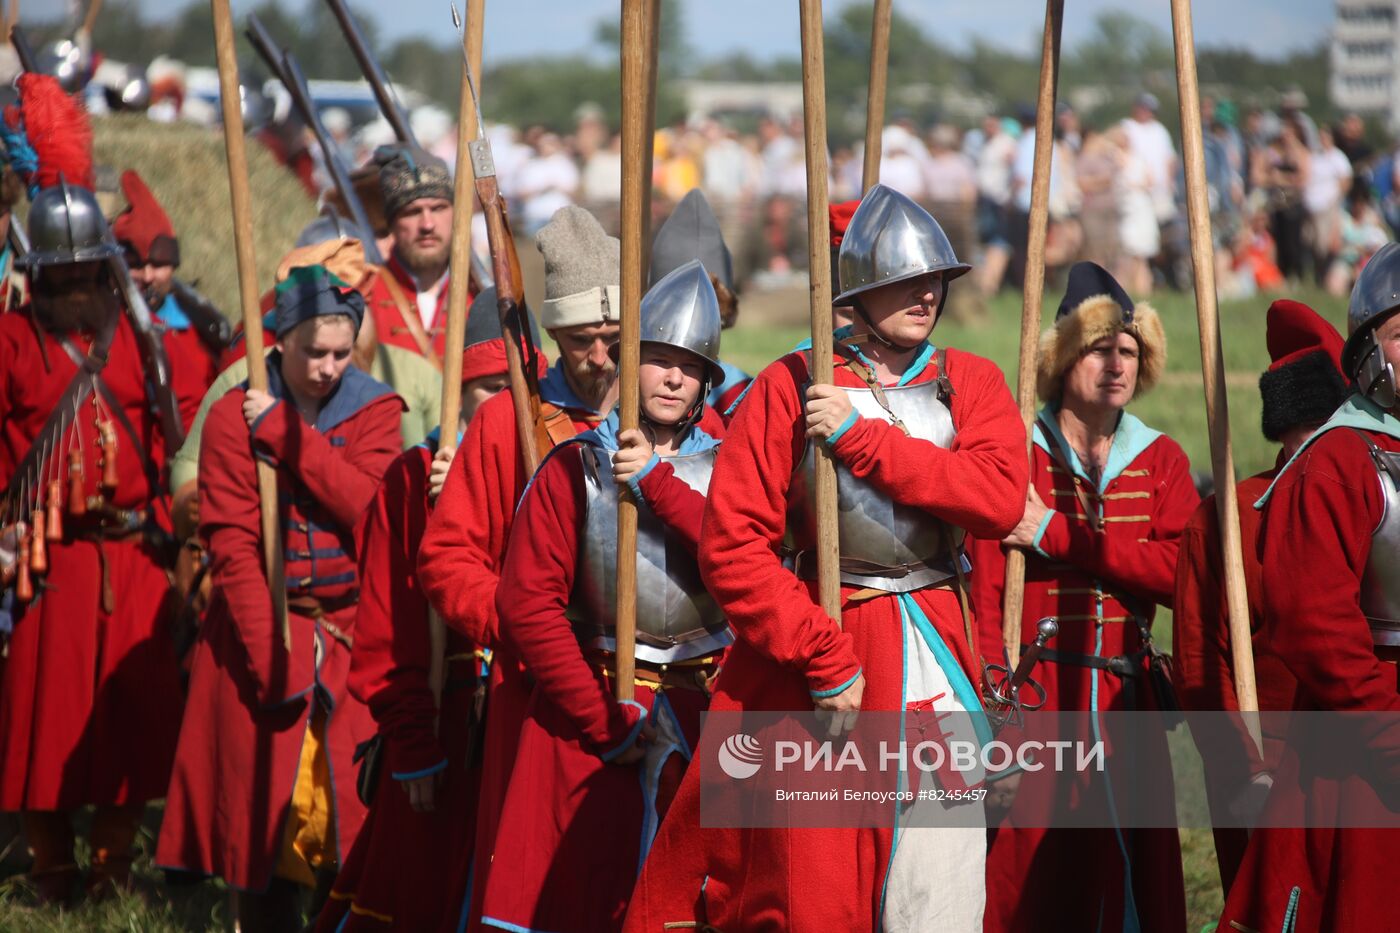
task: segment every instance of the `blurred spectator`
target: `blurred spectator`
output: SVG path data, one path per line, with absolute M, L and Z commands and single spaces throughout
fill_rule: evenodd
M 1160 228 L 1154 201 L 1155 177 L 1146 162 L 1132 145 L 1125 121 L 1108 132 L 1108 139 L 1119 149 L 1119 171 L 1116 179 L 1115 194 L 1118 209 L 1120 257 L 1118 277 L 1130 294 L 1145 295 L 1151 292 L 1152 280 L 1149 262 L 1158 253 L 1160 246 Z
M 1317 283 L 1321 285 L 1331 266 L 1331 259 L 1339 247 L 1339 232 L 1344 211 L 1344 201 L 1352 186 L 1353 178 L 1352 165 L 1344 153 L 1335 146 L 1331 128 L 1324 125 L 1318 129 L 1318 147 L 1311 155 L 1311 164 L 1303 194 L 1304 204 L 1309 216 L 1309 231 Z
M 974 167 L 971 161 L 960 149 L 960 135 L 955 127 L 941 123 L 930 132 L 928 140 L 928 159 L 924 169 L 924 186 L 927 200 L 926 206 L 945 231 L 956 255 L 970 259 L 975 256 L 977 247 L 976 203 L 977 189 Z M 986 308 L 979 289 L 952 289 L 949 296 L 948 309 L 954 320 L 968 321 L 980 317 Z
M 1122 170 L 1123 150 L 1108 134 L 1087 128 L 1083 135 L 1083 145 L 1077 164 L 1079 185 L 1082 196 L 1081 222 L 1084 234 L 1083 259 L 1094 262 L 1106 269 L 1117 269 L 1119 264 L 1119 207 L 1117 195 L 1117 180 Z
M 581 204 L 595 216 L 607 231 L 616 231 L 620 225 L 620 210 L 622 175 L 621 135 L 615 135 L 602 147 L 596 148 L 584 163 L 580 191 Z
M 982 122 L 983 141 L 976 157 L 976 174 L 978 193 L 978 219 L 979 235 L 985 248 L 981 270 L 976 270 L 984 295 L 992 295 L 1000 286 L 1011 255 L 1010 241 L 1007 231 L 1007 214 L 1010 204 L 1012 168 L 1016 155 L 1020 123 L 1009 118 L 1004 120 L 990 114 Z
M 925 178 L 926 159 L 922 158 L 922 145 L 917 142 L 916 138 L 901 126 L 891 126 L 884 129 L 881 140 L 881 157 L 879 175 L 880 183 L 889 186 L 922 204 L 928 201 Z
M 1373 253 L 1388 241 L 1389 235 L 1368 191 L 1361 187 L 1353 188 L 1347 199 L 1347 209 L 1342 213 L 1337 233 L 1334 257 L 1327 271 L 1325 285 L 1329 294 L 1341 298 L 1349 295 L 1358 273 Z
M 1294 123 L 1301 139 L 1310 151 L 1316 151 L 1318 147 L 1318 129 L 1314 120 L 1305 111 L 1309 101 L 1304 91 L 1295 86 L 1287 90 L 1281 97 L 1279 118 L 1284 123 Z
M 1236 297 L 1249 297 L 1257 293 L 1272 293 L 1280 290 L 1284 284 L 1284 277 L 1277 263 L 1277 254 L 1273 238 L 1270 233 L 1270 218 L 1267 212 L 1260 210 L 1253 212 L 1248 229 L 1244 231 L 1237 249 L 1234 268 L 1236 273 L 1235 292 Z
M 1286 279 L 1300 280 L 1303 270 L 1303 225 L 1305 214 L 1302 195 L 1308 180 L 1311 158 L 1296 122 L 1287 120 L 1281 126 L 1279 134 L 1270 143 L 1256 167 L 1256 186 L 1264 192 L 1269 216 L 1269 229 L 1276 247 L 1278 268 Z
M 559 209 L 572 203 L 578 192 L 580 181 L 579 171 L 573 159 L 564 149 L 560 139 L 556 134 L 546 132 L 537 136 L 536 154 L 521 166 L 516 183 L 516 196 L 522 204 L 523 234 L 532 235 L 548 222 Z
M 1166 223 L 1176 215 L 1174 184 L 1177 172 L 1177 156 L 1170 133 L 1156 117 L 1159 101 L 1152 93 L 1143 93 L 1136 99 L 1130 116 L 1120 124 L 1126 135 L 1129 147 L 1142 164 L 1149 182 L 1149 190 L 1156 219 L 1160 223 Z

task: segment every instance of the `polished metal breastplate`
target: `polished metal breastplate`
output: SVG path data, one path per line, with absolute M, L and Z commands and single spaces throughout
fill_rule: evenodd
M 835 461 L 838 480 L 838 525 L 843 583 L 893 592 L 908 592 L 940 583 L 955 575 L 951 556 L 961 549 L 963 532 L 923 510 L 898 503 L 875 485 L 856 477 L 838 456 Z M 956 434 L 950 410 L 940 397 L 938 381 L 883 389 L 889 407 L 912 436 L 948 449 Z M 813 474 L 814 457 L 810 440 L 789 488 L 786 549 L 793 557 L 789 563 L 801 578 L 814 578 L 817 567 L 814 554 L 816 521 Z M 891 415 L 881 406 L 870 389 L 845 389 L 859 415 L 892 423 Z
M 722 612 L 702 582 L 697 562 L 681 541 L 643 502 L 638 508 L 637 559 L 637 658 L 654 663 L 669 663 L 708 654 L 733 640 Z M 617 486 L 611 475 L 611 452 L 592 445 L 581 445 L 585 494 L 585 516 L 574 585 L 567 613 L 582 644 L 607 650 L 614 649 L 613 632 L 616 622 Z M 702 494 L 707 491 L 717 449 L 666 459 L 679 479 Z
M 1400 453 L 1385 452 L 1373 446 L 1372 453 L 1385 505 L 1383 516 L 1373 534 L 1371 547 L 1360 588 L 1360 605 L 1370 624 L 1374 644 L 1400 647 Z

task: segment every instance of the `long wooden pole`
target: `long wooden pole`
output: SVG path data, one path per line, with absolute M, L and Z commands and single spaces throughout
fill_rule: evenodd
M 646 85 L 650 74 L 648 25 L 650 0 L 623 0 L 621 25 L 623 110 L 622 118 L 621 284 L 619 371 L 620 430 L 635 430 L 639 424 L 640 303 L 644 288 L 645 212 L 651 180 L 646 110 L 652 96 Z M 616 656 L 616 698 L 630 701 L 634 695 L 636 617 L 636 555 L 637 521 L 636 503 L 623 491 L 619 492 L 617 551 Z
M 1241 712 L 1258 712 L 1248 601 L 1244 575 L 1235 476 L 1229 432 L 1228 405 L 1220 337 L 1215 276 L 1215 261 L 1204 164 L 1202 127 L 1190 0 L 1172 0 L 1171 5 L 1187 199 L 1187 207 L 1201 352 L 1202 371 L 1217 511 L 1221 536 L 1236 692 Z M 1257 744 L 1259 739 L 1257 722 L 1250 725 Z
M 871 48 L 862 184 L 862 193 L 867 192 L 878 182 L 882 151 L 882 134 L 886 107 L 889 43 L 892 14 L 892 0 L 875 0 L 872 25 Z
M 268 386 L 253 237 L 252 214 L 233 24 L 228 0 L 211 0 L 230 191 L 234 224 L 235 251 L 245 340 L 249 388 L 266 391 Z M 257 466 L 261 527 L 266 573 L 276 621 L 286 647 L 291 649 L 291 633 L 288 619 L 276 474 L 274 466 L 259 460 Z
M 445 337 L 439 445 L 456 447 L 461 397 L 462 356 L 465 334 L 471 267 L 471 242 L 474 184 L 469 145 L 478 135 L 476 114 L 467 68 L 479 88 L 483 36 L 484 0 L 468 0 L 466 25 L 468 62 L 464 62 L 460 94 L 454 184 L 454 205 L 450 266 L 447 327 Z M 445 680 L 446 631 L 441 616 L 429 610 L 429 687 L 439 705 Z
M 804 130 L 806 163 L 809 253 L 809 299 L 811 330 L 811 375 L 815 384 L 834 383 L 831 275 L 829 241 L 829 206 L 822 0 L 799 0 L 801 31 Z M 839 624 L 841 617 L 841 604 L 837 523 L 837 490 L 834 460 L 825 444 L 814 444 L 817 527 L 818 589 L 820 607 Z
M 1017 399 L 1027 434 L 1027 456 L 1032 456 L 1031 426 L 1035 415 L 1035 375 L 1045 276 L 1044 254 L 1048 227 L 1048 203 L 1053 151 L 1053 124 L 1058 78 L 1064 0 L 1047 0 L 1037 110 L 1028 240 L 1024 284 L 1017 385 Z M 1021 639 L 1026 561 L 1025 552 L 1013 547 L 1006 562 L 1003 602 L 1003 638 L 1012 670 L 1017 666 Z

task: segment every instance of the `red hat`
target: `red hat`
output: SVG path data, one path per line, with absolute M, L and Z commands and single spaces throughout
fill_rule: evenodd
M 495 338 L 464 347 L 461 383 L 464 384 L 478 378 L 506 373 L 508 368 L 505 352 L 505 344 L 503 338 Z M 544 378 L 548 368 L 548 362 L 543 353 L 536 348 L 535 355 L 535 371 L 538 378 Z
M 1346 398 L 1349 390 L 1341 366 L 1342 337 L 1334 327 L 1309 306 L 1296 301 L 1279 299 L 1269 307 L 1266 320 L 1266 341 L 1272 362 L 1260 379 L 1260 390 L 1263 401 L 1263 434 L 1275 442 L 1294 426 L 1324 422 Z
M 18 77 L 19 104 L 6 107 L 4 112 L 5 140 L 11 166 L 19 173 L 30 190 L 31 198 L 38 190 L 58 184 L 62 177 L 68 184 L 93 189 L 92 133 L 86 112 L 74 97 L 65 92 L 55 77 L 27 72 Z M 32 158 L 24 159 L 21 154 L 28 155 L 32 150 Z
M 132 169 L 121 174 L 121 186 L 129 205 L 113 222 L 113 232 L 118 241 L 134 253 L 140 264 L 150 264 L 179 266 L 179 248 L 172 224 L 162 207 L 139 175 Z
M 860 199 L 829 204 L 829 222 L 832 247 L 839 248 L 851 220 L 860 204 Z

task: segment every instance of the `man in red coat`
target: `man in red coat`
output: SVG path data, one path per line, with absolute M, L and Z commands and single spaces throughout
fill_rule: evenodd
M 1264 437 L 1282 444 L 1275 466 L 1236 485 L 1259 709 L 1265 713 L 1291 710 L 1297 683 L 1280 659 L 1271 652 L 1263 636 L 1262 568 L 1257 550 L 1260 514 L 1253 506 L 1308 437 L 1333 413 L 1349 393 L 1341 368 L 1342 339 L 1333 326 L 1305 304 L 1281 298 L 1271 304 L 1266 317 L 1266 340 L 1273 362 L 1260 379 Z M 1173 631 L 1174 678 L 1183 709 L 1206 711 L 1238 711 L 1215 499 L 1204 499 L 1182 534 L 1177 566 Z M 1229 892 L 1249 838 L 1239 823 L 1262 804 L 1283 751 L 1283 716 L 1262 717 L 1263 759 L 1242 725 L 1213 717 L 1192 720 L 1192 733 L 1201 751 L 1207 777 L 1207 796 L 1217 825 L 1214 834 L 1222 887 Z
M 1332 746 L 1320 755 L 1292 740 L 1300 718 L 1290 724 L 1290 749 L 1276 775 L 1261 827 L 1254 831 L 1234 885 L 1227 894 L 1220 929 L 1307 931 L 1346 931 L 1394 928 L 1393 874 L 1387 861 L 1400 845 L 1400 830 L 1375 827 L 1366 814 L 1385 815 L 1394 827 L 1395 749 L 1390 717 L 1400 710 L 1395 661 L 1400 658 L 1400 565 L 1400 413 L 1395 376 L 1400 360 L 1400 246 L 1392 242 L 1375 253 L 1358 278 L 1351 297 L 1342 364 L 1355 392 L 1297 452 L 1262 499 L 1263 519 L 1259 534 L 1265 638 L 1298 683 L 1293 710 L 1351 713 L 1328 721 Z
M 713 598 L 705 590 L 694 561 L 708 482 L 723 423 L 705 401 L 710 383 L 725 378 L 719 362 L 720 312 L 709 272 L 693 259 L 655 283 L 642 301 L 639 403 L 643 429 L 620 433 L 616 412 L 598 427 L 557 448 L 535 476 L 518 509 L 497 592 L 501 634 L 535 682 L 503 808 L 483 909 L 483 925 L 506 930 L 619 931 L 635 876 L 688 762 L 721 653 L 734 637 Z M 614 634 L 618 486 L 630 487 L 639 503 L 637 620 L 635 700 L 617 702 Z
M 500 641 L 496 594 L 517 503 L 530 477 L 524 466 L 510 391 L 504 391 L 480 406 L 454 459 L 449 448 L 440 449 L 433 470 L 445 480 L 419 550 L 419 581 L 429 601 L 448 625 L 494 653 L 489 691 L 486 735 L 474 857 L 473 903 L 468 913 L 468 929 L 479 924 L 481 895 L 488 883 L 497 824 L 530 691 L 519 662 Z M 559 347 L 560 356 L 539 384 L 545 437 L 539 441 L 540 453 L 600 423 L 616 402 L 615 367 L 609 352 L 618 339 L 618 286 L 620 245 L 582 208 L 566 207 L 537 234 L 537 242 L 546 264 L 546 297 L 539 318 Z
M 450 266 L 450 232 L 452 227 L 454 188 L 446 165 L 441 159 L 419 148 L 386 145 L 375 152 L 384 211 L 393 245 L 384 267 L 377 269 L 374 278 L 363 290 L 379 343 L 410 349 L 440 365 L 444 348 Z
M 321 931 L 432 930 L 456 923 L 468 884 L 475 824 L 487 652 L 454 628 L 446 632 L 441 702 L 434 695 L 429 672 L 434 668 L 428 604 L 417 578 L 417 551 L 431 513 L 430 469 L 440 445 L 436 429 L 425 442 L 405 452 L 389 468 L 366 516 L 360 561 L 361 589 L 349 678 L 350 693 L 370 708 L 383 746 L 376 793 L 364 825 L 316 925 Z M 473 301 L 466 327 L 461 389 L 461 432 L 465 430 L 479 406 L 508 386 L 506 357 L 494 287 L 487 288 Z M 536 360 L 537 371 L 544 370 L 542 356 Z
M 316 886 L 350 848 L 365 814 L 354 790 L 352 759 L 355 747 L 373 732 L 369 714 L 345 689 L 358 599 L 355 530 L 390 461 L 398 453 L 401 400 L 387 387 L 349 366 L 350 352 L 364 308 L 360 295 L 320 266 L 297 269 L 278 288 L 275 323 L 276 347 L 268 362 L 269 391 L 237 388 L 215 403 L 206 419 L 199 469 L 200 533 L 210 546 L 213 595 L 195 650 L 187 707 L 155 860 L 164 867 L 222 877 L 232 890 L 234 917 L 249 930 L 299 929 L 298 888 Z M 280 633 L 264 569 L 256 461 L 271 462 L 278 476 L 289 631 Z
M 957 552 L 963 531 L 1000 537 L 1016 525 L 1027 482 L 1024 429 L 1001 372 L 990 361 L 956 350 L 935 349 L 928 341 L 952 279 L 967 272 L 934 219 L 906 197 L 879 185 L 865 196 L 840 245 L 841 302 L 856 307 L 855 324 L 837 331 L 836 385 L 812 385 L 807 352 L 793 352 L 761 371 L 737 410 L 715 465 L 701 537 L 700 562 L 704 580 L 738 634 L 716 684 L 710 711 L 817 709 L 843 715 L 865 710 L 929 709 L 979 718 L 978 661 L 959 595 L 965 564 Z M 634 891 L 626 929 L 650 933 L 695 924 L 721 929 L 978 930 L 982 921 L 985 832 L 979 827 L 915 829 L 871 828 L 705 829 L 699 803 L 702 764 L 688 772 Z M 839 513 L 843 607 L 839 626 L 817 604 L 808 477 L 815 443 L 826 444 L 835 456 L 843 508 Z M 797 572 L 781 557 L 788 534 Z
M 1104 729 L 1101 713 L 1158 708 L 1149 676 L 1151 622 L 1157 605 L 1171 605 L 1179 537 L 1200 500 L 1191 481 L 1187 457 L 1176 442 L 1143 424 L 1125 408 L 1158 381 L 1165 366 L 1166 338 L 1156 312 L 1144 303 L 1135 304 L 1107 271 L 1087 261 L 1073 266 L 1053 326 L 1042 335 L 1037 370 L 1037 393 L 1044 402 L 1034 429 L 1030 487 L 1020 523 L 1006 537 L 981 537 L 972 544 L 973 592 L 983 655 L 992 663 L 1003 662 L 1002 596 L 1006 548 L 1019 547 L 1027 554 L 1021 643 L 1030 644 L 1042 617 L 1056 617 L 1060 630 L 1034 674 L 1047 693 L 1043 709 L 1085 711 L 1077 738 L 1089 743 L 1103 735 L 1109 747 L 1107 776 L 1039 774 L 1023 781 L 1008 814 L 993 826 L 987 857 L 987 932 L 1034 929 L 1051 917 L 1064 929 L 1181 931 L 1185 924 L 1184 887 L 1177 830 L 1121 826 L 1114 803 L 1124 796 L 1123 765 L 1115 774 L 1112 750 L 1115 733 Z M 1115 825 L 1104 829 L 1045 829 L 1052 807 L 1073 801 L 1084 807 L 1101 803 Z M 1164 737 L 1156 734 L 1136 743 L 1141 768 L 1169 768 Z
M 167 518 L 157 468 L 147 452 L 165 447 L 150 407 L 135 333 L 118 301 L 113 261 L 121 254 L 92 193 L 73 182 L 88 180 L 89 171 L 67 164 L 65 173 L 39 171 L 44 187 L 30 201 L 30 253 L 26 259 L 34 303 L 0 318 L 0 479 L 8 486 L 2 526 L 19 517 L 29 523 L 14 577 L 4 576 L 15 602 L 5 675 L 0 681 L 0 810 L 20 811 L 34 858 L 32 875 L 42 899 L 65 902 L 78 879 L 71 811 L 96 804 L 91 836 L 92 866 L 86 885 L 90 893 L 127 884 L 132 844 L 146 801 L 162 796 L 174 751 L 181 697 L 178 667 L 162 607 L 168 584 L 164 571 Z M 45 426 L 59 407 L 74 412 L 70 425 L 54 435 Z M 47 78 L 21 77 L 21 94 L 40 96 Z M 71 122 L 61 132 L 78 132 Z
M 220 313 L 183 283 L 177 295 L 175 273 L 180 264 L 179 243 L 167 214 L 136 171 L 127 170 L 121 175 L 121 185 L 129 205 L 113 222 L 113 233 L 124 250 L 133 281 L 142 289 L 147 305 L 163 330 L 162 337 L 171 369 L 171 386 L 177 400 L 184 429 L 188 432 L 206 391 L 217 376 L 219 359 L 226 345 L 230 326 Z

